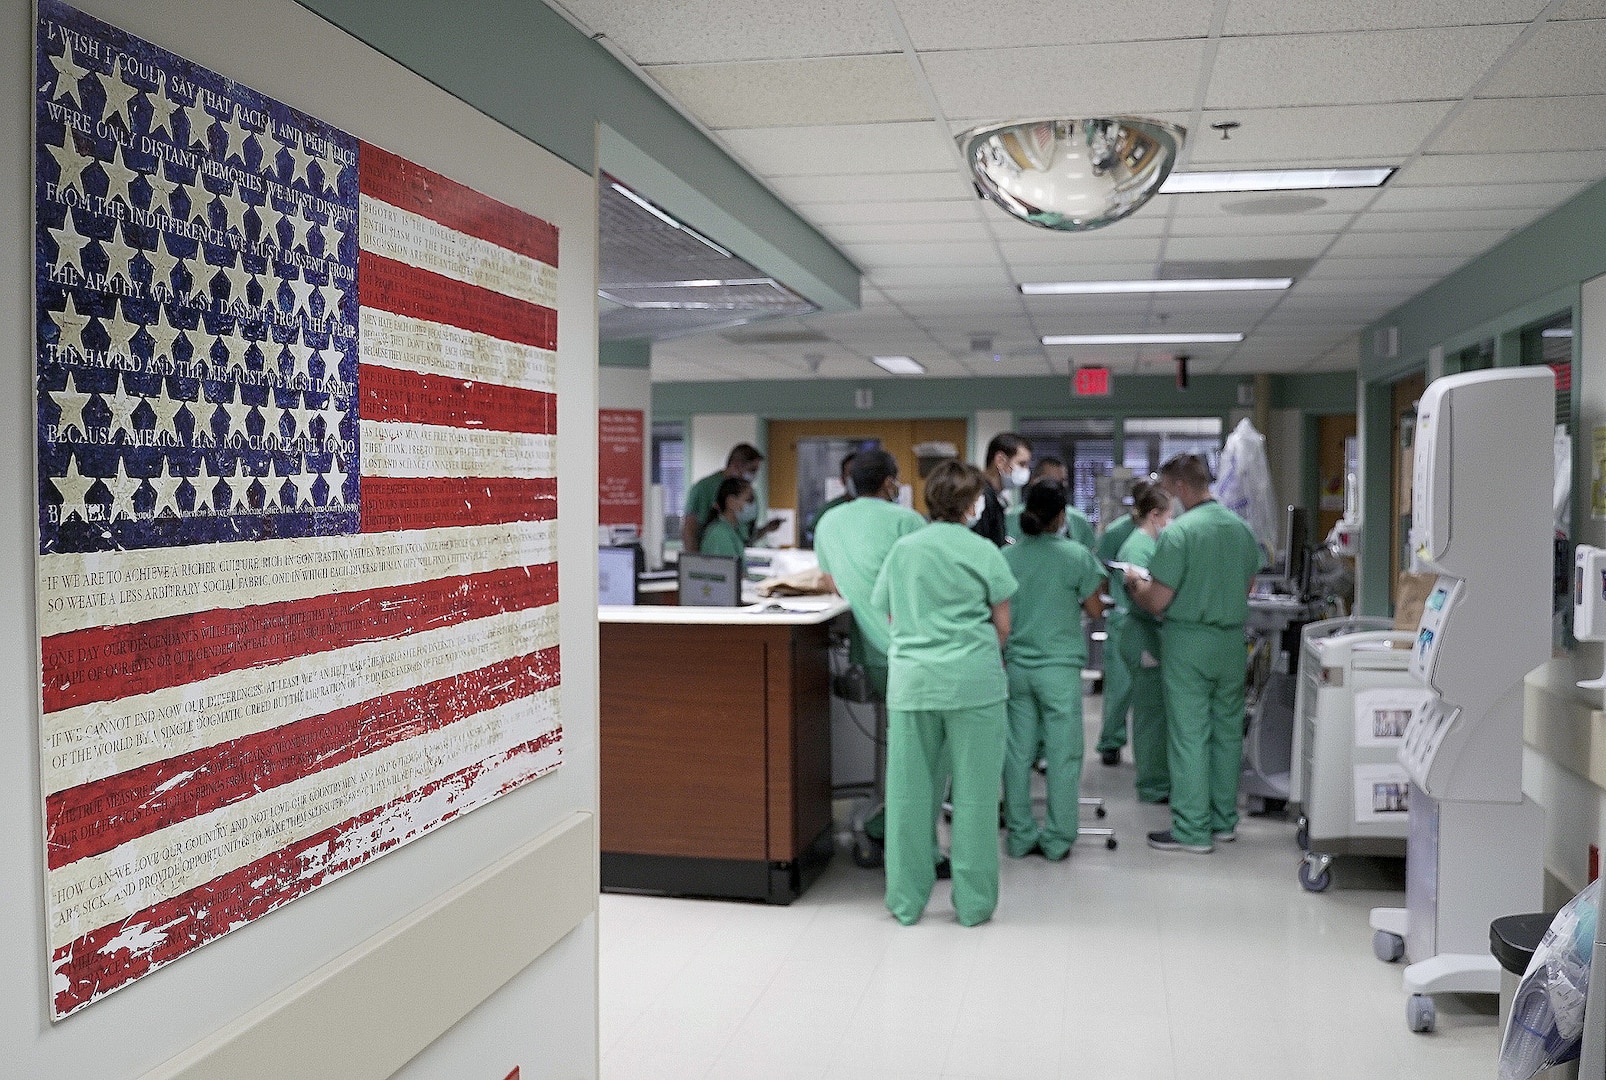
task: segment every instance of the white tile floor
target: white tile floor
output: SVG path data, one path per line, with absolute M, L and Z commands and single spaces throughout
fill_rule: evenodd
M 1293 826 L 1281 820 L 1246 819 L 1238 840 L 1207 857 L 1151 852 L 1143 832 L 1168 824 L 1164 810 L 1134 802 L 1131 765 L 1105 769 L 1090 753 L 1083 793 L 1105 796 L 1122 845 L 1114 853 L 1085 840 L 1065 863 L 1004 859 L 1000 905 L 993 922 L 970 930 L 955 923 L 943 882 L 919 926 L 900 928 L 881 907 L 881 873 L 856 869 L 843 851 L 805 897 L 787 907 L 604 894 L 601 903 L 601 1027 L 603 1080 L 911 1080 L 1009 1078 L 1232 1080 L 1467 1078 L 1493 1076 L 1499 1041 L 1492 998 L 1440 998 L 1438 1032 L 1426 1037 L 1408 1032 L 1398 969 L 1373 959 L 1366 918 L 1371 906 L 1403 903 L 1398 864 L 1341 861 L 1328 894 L 1305 894 L 1296 883 Z

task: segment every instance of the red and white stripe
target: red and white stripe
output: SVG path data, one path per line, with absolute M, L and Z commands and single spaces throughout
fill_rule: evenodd
M 365 143 L 360 149 L 359 399 L 360 534 L 121 552 L 42 556 L 40 566 L 43 691 L 43 769 L 55 1014 L 63 1015 L 561 763 L 556 547 L 556 230 L 541 221 Z

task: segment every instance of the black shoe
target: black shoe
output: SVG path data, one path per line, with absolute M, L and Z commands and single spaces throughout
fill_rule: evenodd
M 1184 844 L 1176 840 L 1170 830 L 1165 830 L 1147 833 L 1147 845 L 1157 850 L 1166 851 L 1178 851 L 1196 854 L 1210 854 L 1213 850 L 1213 845 L 1206 844 L 1202 845 Z
M 952 871 L 951 860 L 946 857 L 939 859 L 935 866 L 935 878 L 938 880 L 949 880 L 952 876 Z
M 1119 748 L 1100 750 L 1100 760 L 1103 765 L 1112 767 L 1121 765 L 1121 752 Z

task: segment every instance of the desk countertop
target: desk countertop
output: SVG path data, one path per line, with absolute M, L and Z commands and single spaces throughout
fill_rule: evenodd
M 598 606 L 598 620 L 603 623 L 691 625 L 813 625 L 827 622 L 851 610 L 846 601 L 838 597 L 828 598 L 805 597 L 768 600 L 746 607 L 640 606 Z M 777 606 L 783 609 L 779 611 L 765 610 Z

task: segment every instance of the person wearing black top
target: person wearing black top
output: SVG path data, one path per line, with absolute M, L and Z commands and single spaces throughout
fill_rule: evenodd
M 988 444 L 983 469 L 987 482 L 983 487 L 984 508 L 972 530 L 1002 548 L 1008 543 L 1005 508 L 1001 495 L 1006 486 L 1023 490 L 1030 478 L 1031 450 L 1029 444 L 1019 435 L 1005 431 L 995 436 Z

